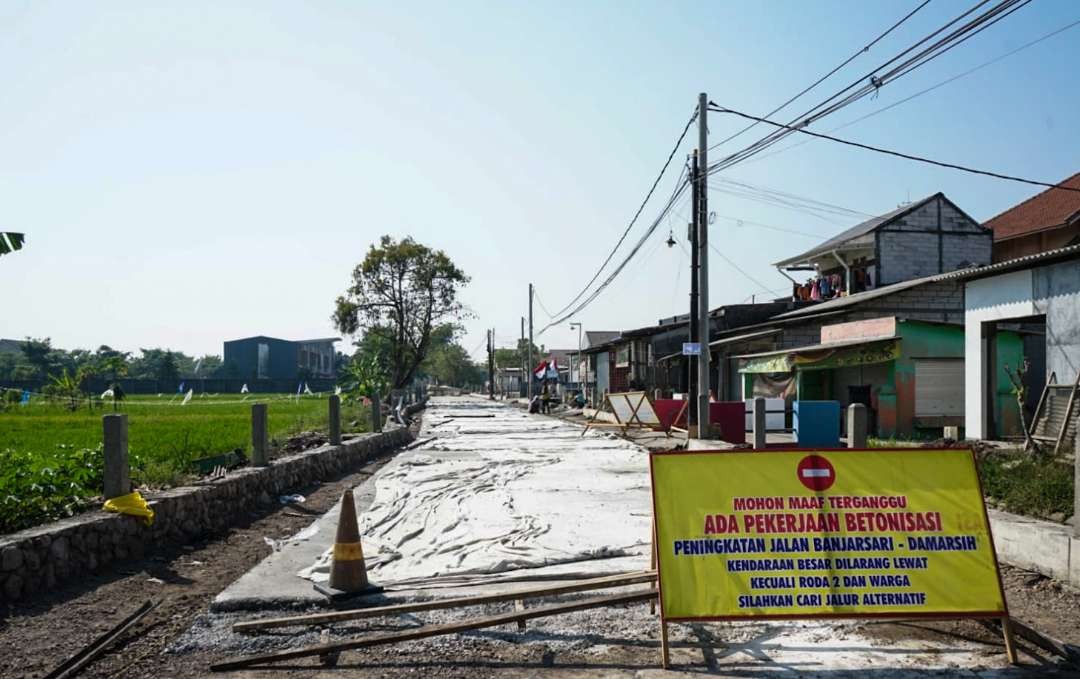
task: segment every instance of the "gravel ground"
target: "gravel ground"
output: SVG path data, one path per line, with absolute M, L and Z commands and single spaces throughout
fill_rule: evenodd
M 208 607 L 214 596 L 271 553 L 264 538 L 280 539 L 293 535 L 338 502 L 343 491 L 362 482 L 392 458 L 386 456 L 340 479 L 297 491 L 307 498 L 303 504 L 258 509 L 237 518 L 234 528 L 211 539 L 160 552 L 143 560 L 123 564 L 108 573 L 90 577 L 29 603 L 7 604 L 0 608 L 0 678 L 41 677 L 149 600 L 161 600 L 161 605 L 126 633 L 108 652 L 87 668 L 79 677 L 152 676 L 202 676 L 207 672 L 204 661 L 178 662 L 176 657 L 163 654 L 164 649 L 187 629 Z
M 669 627 L 674 670 L 693 674 L 760 675 L 783 671 L 799 676 L 866 676 L 870 671 L 883 677 L 925 676 L 931 674 L 978 676 L 1077 676 L 1075 669 L 1058 665 L 1055 660 L 1022 644 L 1023 667 L 1011 668 L 1006 664 L 1001 636 L 970 620 L 929 623 L 815 622 L 673 624 Z M 379 677 L 408 676 L 448 677 L 529 676 L 554 673 L 563 676 L 636 676 L 652 674 L 659 662 L 658 619 L 642 604 L 619 608 L 597 609 L 530 621 L 524 633 L 512 625 L 343 653 L 336 671 L 322 667 L 316 658 L 296 659 L 278 666 L 243 671 L 243 676 L 330 676 L 348 668 L 348 676 Z M 320 643 L 320 628 L 287 628 L 246 635 L 231 633 L 231 624 L 257 616 L 228 614 L 200 616 L 191 629 L 168 648 L 180 664 L 197 657 L 206 663 L 248 654 L 270 652 Z M 328 628 L 331 642 L 510 611 L 511 603 L 340 623 Z M 1070 596 L 1074 621 L 1080 593 L 1064 591 Z
M 251 636 L 232 635 L 231 624 L 252 614 L 210 615 L 207 611 L 211 599 L 270 552 L 263 537 L 280 538 L 293 534 L 335 504 L 344 488 L 356 485 L 386 462 L 385 458 L 339 480 L 299 491 L 308 498 L 304 504 L 238 517 L 238 526 L 225 534 L 127 565 L 123 570 L 88 579 L 33 603 L 5 607 L 0 614 L 0 677 L 40 677 L 150 598 L 164 603 L 126 634 L 80 676 L 91 677 L 207 677 L 210 663 L 248 653 L 270 651 L 319 642 L 319 631 L 292 628 Z M 1078 669 L 1058 665 L 1046 654 L 1021 643 L 1023 667 L 1007 668 L 1000 635 L 972 621 L 903 623 L 763 623 L 671 625 L 673 666 L 685 673 L 737 676 L 785 673 L 794 676 L 1080 676 Z M 313 657 L 232 675 L 248 677 L 468 677 L 634 677 L 669 676 L 658 671 L 658 620 L 649 614 L 647 604 L 620 608 L 599 609 L 529 622 L 525 633 L 510 626 L 344 653 L 336 669 L 325 669 Z M 1048 634 L 1080 647 L 1080 592 L 1031 572 L 1003 567 L 1003 580 L 1013 616 Z M 339 624 L 330 629 L 332 640 L 397 630 L 508 610 L 509 604 Z

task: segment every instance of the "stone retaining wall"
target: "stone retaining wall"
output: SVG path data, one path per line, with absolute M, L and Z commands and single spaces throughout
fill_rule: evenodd
M 0 600 L 14 601 L 55 589 L 64 582 L 83 574 L 97 572 L 112 563 L 138 559 L 159 545 L 182 544 L 222 531 L 254 507 L 278 503 L 278 496 L 314 483 L 340 476 L 371 458 L 390 451 L 411 441 L 414 435 L 406 428 L 393 428 L 378 434 L 363 434 L 346 439 L 341 446 L 324 446 L 273 460 L 268 468 L 241 468 L 230 472 L 222 479 L 145 495 L 155 512 L 154 525 L 147 527 L 134 517 L 96 511 L 0 537 Z

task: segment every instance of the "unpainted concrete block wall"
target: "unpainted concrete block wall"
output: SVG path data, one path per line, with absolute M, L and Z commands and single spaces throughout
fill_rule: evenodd
M 1073 382 L 1080 371 L 1080 261 L 1074 260 L 1035 269 L 1033 273 L 1033 290 L 1036 310 L 1046 315 L 1046 375 L 1055 372 L 1060 382 Z
M 884 285 L 955 270 L 969 266 L 990 263 L 992 254 L 992 233 L 968 217 L 943 198 L 939 197 L 877 231 L 878 277 L 877 285 Z

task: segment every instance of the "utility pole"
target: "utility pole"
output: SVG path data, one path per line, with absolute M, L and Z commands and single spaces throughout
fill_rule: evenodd
M 519 366 L 521 370 L 519 381 L 517 398 L 521 396 L 521 391 L 520 387 L 524 385 L 524 382 L 526 370 L 526 358 L 521 346 L 525 340 L 525 317 L 520 318 L 521 323 L 520 334 L 520 341 L 518 347 L 518 351 L 520 362 Z
M 698 159 L 698 254 L 698 282 L 699 290 L 698 305 L 700 354 L 698 358 L 698 439 L 711 439 L 711 430 L 709 413 L 710 363 L 709 345 L 708 260 L 707 250 L 708 215 L 707 186 L 708 164 L 707 160 L 708 142 L 707 114 L 708 102 L 707 94 L 699 93 L 698 106 L 699 140 Z
M 698 205 L 699 201 L 698 164 L 697 149 L 692 154 L 691 168 L 692 194 L 692 220 L 689 225 L 689 238 L 691 246 L 691 272 L 690 276 L 691 284 L 689 320 L 689 342 L 696 342 L 699 337 L 698 300 L 699 298 L 699 282 L 698 278 L 699 264 L 698 234 L 699 214 Z M 688 392 L 689 396 L 688 417 L 688 429 L 698 422 L 697 379 L 695 373 L 696 365 L 694 356 L 687 356 L 688 372 Z
M 528 325 L 529 329 L 528 338 L 528 342 L 526 376 L 528 386 L 527 397 L 531 405 L 533 394 L 533 386 L 532 371 L 534 363 L 532 354 L 533 340 L 533 284 L 529 283 L 529 294 Z
M 494 400 L 494 357 L 493 334 L 490 328 L 487 332 L 488 364 L 489 380 L 489 400 Z

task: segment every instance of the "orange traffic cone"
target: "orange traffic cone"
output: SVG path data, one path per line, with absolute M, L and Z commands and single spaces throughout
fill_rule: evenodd
M 382 589 L 373 587 L 368 580 L 360 539 L 353 495 L 353 491 L 349 489 L 344 492 L 341 503 L 341 509 L 332 558 L 328 588 L 316 583 L 315 589 L 334 600 Z

